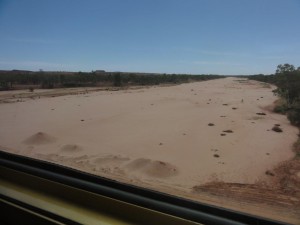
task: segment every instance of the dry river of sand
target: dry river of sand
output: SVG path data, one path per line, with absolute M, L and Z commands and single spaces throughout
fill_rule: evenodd
M 0 146 L 4 150 L 69 166 L 74 168 L 121 181 L 148 187 L 170 193 L 179 190 L 185 193 L 191 192 L 193 187 L 213 181 L 252 184 L 262 181 L 267 177 L 266 171 L 271 169 L 280 162 L 291 159 L 294 155 L 292 145 L 297 138 L 298 130 L 289 124 L 285 116 L 273 113 L 269 110 L 276 98 L 271 91 L 273 87 L 254 81 L 237 78 L 222 79 L 164 87 L 154 87 L 132 90 L 87 92 L 83 94 L 43 98 L 27 99 L 21 102 L 7 103 L 0 104 Z M 283 131 L 279 133 L 271 130 L 276 123 Z

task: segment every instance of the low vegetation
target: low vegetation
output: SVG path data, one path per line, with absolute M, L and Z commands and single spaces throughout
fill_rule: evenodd
M 220 78 L 224 76 L 212 75 L 199 75 L 177 74 L 165 74 L 143 73 L 110 72 L 51 72 L 41 71 L 37 72 L 29 71 L 11 70 L 13 71 L 0 71 L 0 90 L 26 89 L 31 88 L 57 88 L 80 87 L 114 86 L 118 87 L 122 86 L 141 85 L 177 84 L 194 81 L 201 81 Z
M 294 143 L 294 150 L 296 154 L 296 157 L 300 159 L 300 136 L 298 140 L 298 141 Z
M 276 85 L 278 87 L 273 91 L 276 96 L 281 97 L 281 100 L 277 102 L 274 108 L 274 112 L 280 113 L 282 114 L 286 114 L 291 123 L 292 124 L 300 128 L 300 66 L 296 69 L 293 65 L 285 63 L 287 64 L 282 64 L 278 65 L 275 74 L 271 75 L 264 75 L 260 74 L 260 75 L 249 76 L 249 79 L 251 79 Z M 297 142 L 294 145 L 294 149 L 296 154 L 296 158 L 300 160 L 300 135 Z M 275 126 L 271 129 L 276 132 L 283 132 L 279 126 Z
M 287 64 L 281 64 L 277 66 L 275 74 L 271 75 L 264 75 L 260 74 L 260 75 L 249 76 L 249 79 L 251 79 L 276 85 L 278 87 L 272 92 L 276 95 L 282 98 L 281 102 L 275 106 L 274 111 L 279 113 L 286 114 L 291 123 L 296 126 L 300 127 L 300 66 L 296 69 L 293 65 Z

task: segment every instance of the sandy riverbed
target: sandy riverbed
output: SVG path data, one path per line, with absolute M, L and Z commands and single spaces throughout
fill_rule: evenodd
M 0 104 L 0 145 L 5 150 L 59 163 L 92 173 L 121 181 L 144 186 L 170 193 L 176 193 L 176 190 L 187 193 L 192 192 L 193 187 L 213 181 L 220 181 L 232 183 L 253 184 L 265 180 L 269 175 L 265 173 L 281 162 L 293 158 L 292 145 L 297 138 L 298 130 L 289 124 L 285 116 L 273 113 L 268 110 L 277 98 L 271 93 L 272 87 L 258 82 L 235 78 L 222 79 L 167 87 L 154 87 L 136 90 L 102 91 L 46 98 L 27 99 L 22 102 L 7 103 Z M 283 131 L 279 133 L 272 131 L 273 124 L 279 124 Z

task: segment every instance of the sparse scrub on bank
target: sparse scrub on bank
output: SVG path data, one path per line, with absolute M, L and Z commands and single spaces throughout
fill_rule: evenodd
M 267 76 L 261 75 L 250 76 L 247 78 L 259 81 L 274 84 L 278 87 L 272 92 L 277 96 L 281 97 L 281 99 L 274 108 L 274 112 L 284 114 L 286 114 L 289 121 L 300 129 L 300 66 L 296 70 L 293 65 L 287 64 L 281 64 L 277 66 L 276 74 Z M 294 144 L 295 159 L 300 159 L 300 132 L 299 134 L 299 138 Z M 274 126 L 271 130 L 278 132 L 283 132 L 279 126 Z
M 293 105 L 293 106 L 287 113 L 288 118 L 291 122 L 293 124 L 299 127 L 300 127 L 300 101 Z
M 274 103 L 273 112 L 281 114 L 286 114 L 287 110 L 288 112 L 288 107 L 286 103 L 286 100 L 283 98 L 281 98 L 277 100 Z
M 201 81 L 222 78 L 225 76 L 213 75 L 200 75 L 178 74 L 131 73 L 123 72 L 105 72 L 101 73 L 91 72 L 50 72 L 42 71 L 44 72 L 21 71 L 0 71 L 0 90 L 7 90 L 22 89 L 23 86 L 35 86 L 35 88 L 60 88 L 83 87 L 113 86 L 151 85 L 168 84 L 177 84 L 195 81 Z
M 122 81 L 120 73 L 116 73 L 115 75 L 114 73 L 113 83 L 114 81 L 114 86 L 118 87 L 122 86 Z
M 300 126 L 300 66 L 296 69 L 293 65 L 287 64 L 281 64 L 277 66 L 276 73 L 272 75 L 261 75 L 263 74 L 251 76 L 247 78 L 276 85 L 278 87 L 272 92 L 276 95 L 282 98 L 281 102 L 275 106 L 274 111 L 278 113 L 287 114 L 288 118 L 293 125 Z
M 271 88 L 271 85 L 267 83 L 263 83 L 262 86 L 265 88 Z

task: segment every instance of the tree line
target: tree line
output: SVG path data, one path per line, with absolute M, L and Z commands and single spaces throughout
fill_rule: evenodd
M 249 79 L 257 80 L 258 81 L 270 83 L 276 85 L 277 88 L 273 91 L 275 95 L 279 96 L 284 100 L 282 104 L 276 106 L 274 111 L 286 114 L 291 122 L 291 123 L 295 125 L 300 126 L 300 67 L 297 68 L 293 65 L 287 63 L 278 65 L 275 74 L 269 75 L 261 75 L 263 74 L 257 75 L 249 76 Z
M 167 84 L 169 83 L 174 84 L 195 81 L 200 81 L 220 78 L 224 76 L 212 75 L 199 75 L 177 74 L 156 74 L 136 73 L 114 72 L 104 72 L 99 74 L 95 72 L 47 72 L 41 71 L 37 72 L 25 71 L 0 71 L 0 90 L 11 90 L 20 88 L 22 86 L 28 86 L 32 85 L 36 88 L 56 88 L 79 87 L 113 86 L 144 85 L 152 85 Z

